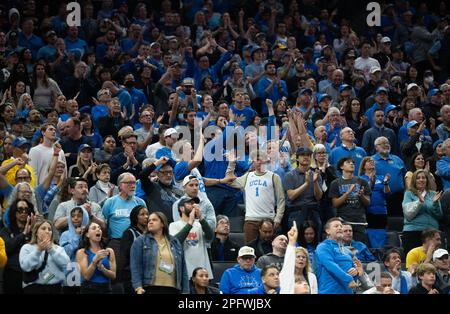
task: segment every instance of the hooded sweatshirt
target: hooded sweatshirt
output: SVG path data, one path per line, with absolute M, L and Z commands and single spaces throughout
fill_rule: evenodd
M 239 264 L 238 264 L 228 269 L 223 273 L 220 283 L 220 289 L 223 294 L 249 294 L 251 290 L 258 287 L 262 285 L 261 274 L 261 270 L 254 265 L 249 272 L 241 268 Z
M 317 274 L 319 290 L 319 294 L 352 294 L 352 290 L 348 286 L 353 279 L 352 276 L 347 273 L 350 269 L 354 267 L 352 258 L 352 254 L 350 250 L 334 240 L 328 239 L 318 245 L 316 252 L 316 258 Z
M 76 229 L 72 222 L 71 216 L 73 211 L 72 208 L 68 221 L 68 229 L 61 236 L 59 242 L 60 246 L 65 250 L 71 261 L 75 261 L 76 256 L 76 252 L 78 248 L 82 236 L 76 233 Z M 83 214 L 81 227 L 86 227 L 89 221 L 89 216 L 86 210 L 82 207 L 82 212 Z

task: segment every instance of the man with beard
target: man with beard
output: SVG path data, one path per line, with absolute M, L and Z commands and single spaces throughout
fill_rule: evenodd
M 37 109 L 33 109 L 29 111 L 28 116 L 28 120 L 29 122 L 24 125 L 24 132 L 23 130 L 24 137 L 31 141 L 32 138 L 35 133 L 41 126 L 42 121 L 41 120 L 41 114 Z
M 89 191 L 87 181 L 83 178 L 76 178 L 74 179 L 69 179 L 69 191 L 72 196 L 72 198 L 68 201 L 60 203 L 57 208 L 54 216 L 54 220 L 55 228 L 59 231 L 65 231 L 67 228 L 71 210 L 76 207 L 81 207 L 85 209 L 89 215 L 89 219 L 98 224 L 105 230 L 106 228 L 106 223 L 105 223 L 101 208 L 97 203 L 91 202 L 88 199 L 88 195 Z
M 183 196 L 184 192 L 174 184 L 173 175 L 174 160 L 163 155 L 162 157 L 142 170 L 142 171 L 139 175 L 142 189 L 147 196 L 146 200 L 147 206 L 150 212 L 158 211 L 162 212 L 166 215 L 169 224 L 175 220 L 172 213 L 172 204 Z M 155 182 L 148 176 L 155 171 L 158 180 Z
M 375 141 L 375 149 L 377 153 L 371 157 L 375 160 L 376 171 L 376 175 L 382 175 L 384 176 L 389 173 L 391 177 L 389 183 L 389 187 L 391 191 L 391 195 L 387 197 L 386 201 L 389 214 L 403 216 L 402 204 L 404 192 L 404 177 L 406 173 L 406 168 L 402 159 L 395 155 L 391 154 L 391 145 L 389 141 L 386 137 L 378 137 Z

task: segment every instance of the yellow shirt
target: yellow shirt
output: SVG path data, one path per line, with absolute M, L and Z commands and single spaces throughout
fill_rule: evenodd
M 160 242 L 158 242 L 158 254 L 156 262 L 155 279 L 153 285 L 156 286 L 172 287 L 176 287 L 176 276 L 175 261 L 171 250 L 169 241 L 165 238 Z M 160 266 L 161 262 L 172 265 L 173 269 L 172 273 L 169 274 L 161 270 L 159 266 Z
M 8 170 L 5 176 L 5 177 L 10 185 L 14 186 L 16 185 L 15 178 L 16 172 L 21 168 L 17 165 Z M 31 180 L 30 184 L 32 188 L 36 188 L 36 178 L 34 169 L 29 165 L 25 164 L 24 168 L 31 172 Z M 3 160 L 2 166 L 3 166 L 13 161 L 13 158 L 11 158 L 4 161 Z
M 417 265 L 425 261 L 427 257 L 426 252 L 424 252 L 422 246 L 418 247 L 417 247 L 409 251 L 406 257 L 406 267 L 410 272 L 410 266 L 415 265 L 413 264 Z
M 6 265 L 7 261 L 7 257 L 6 253 L 4 240 L 0 237 L 0 268 L 2 268 Z

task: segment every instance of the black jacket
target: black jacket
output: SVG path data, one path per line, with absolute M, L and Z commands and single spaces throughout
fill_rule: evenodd
M 220 290 L 214 287 L 208 286 L 206 288 L 206 293 L 204 294 L 220 294 Z M 197 293 L 193 284 L 191 280 L 189 284 L 190 293 L 191 295 L 193 294 L 197 294 Z
M 216 238 L 215 237 L 211 244 L 211 250 L 212 260 L 215 261 L 220 261 L 233 262 L 237 260 L 238 250 L 239 252 L 239 246 L 228 238 L 226 240 L 223 244 L 224 255 L 224 259 L 222 260 L 219 259 L 219 252 L 221 245 L 220 239 Z
M 146 156 L 137 152 L 135 153 L 135 157 L 138 162 L 138 164 L 127 169 L 124 169 L 123 167 L 127 160 L 123 152 L 112 157 L 109 163 L 111 170 L 111 182 L 115 184 L 117 183 L 117 180 L 120 175 L 121 174 L 127 172 L 131 173 L 137 178 L 142 169 L 142 163 Z
M 408 294 L 428 294 L 429 291 L 425 288 L 423 287 L 421 283 L 420 283 L 416 286 L 410 289 Z M 435 289 L 441 294 L 443 293 L 442 290 L 435 285 L 433 285 L 433 289 Z
M 29 242 L 30 238 L 26 236 L 21 232 L 14 233 L 10 228 L 4 227 L 0 232 L 0 237 L 4 240 L 6 253 L 8 258 L 6 266 L 4 271 L 7 271 L 9 269 L 19 272 L 22 271 L 20 266 L 19 259 L 19 254 L 21 249 L 23 245 Z
M 153 162 L 151 165 L 143 169 L 139 176 L 141 183 L 142 190 L 144 191 L 147 196 L 145 200 L 150 213 L 157 211 L 161 211 L 166 215 L 169 224 L 173 221 L 172 206 L 175 201 L 179 199 L 184 195 L 184 191 L 176 187 L 172 184 L 171 186 L 165 186 L 157 182 L 153 182 L 149 179 L 149 175 L 157 168 Z
M 273 250 L 272 245 L 272 241 L 267 241 L 269 242 L 263 241 L 262 241 L 259 236 L 254 240 L 247 245 L 255 249 L 255 254 L 257 259 L 261 256 L 270 253 L 272 253 Z
M 142 234 L 138 229 L 130 226 L 127 230 L 125 230 L 120 241 L 120 252 L 119 257 L 117 263 L 117 273 L 118 281 L 122 282 L 131 281 L 130 258 L 130 253 L 131 247 L 137 237 L 138 237 Z
M 126 125 L 129 125 L 129 120 L 122 119 L 122 117 L 112 117 L 108 115 L 109 116 L 101 117 L 101 119 L 100 117 L 98 129 L 103 139 L 104 138 L 109 135 L 111 135 L 115 138 L 116 142 L 120 142 L 119 141 L 118 133 L 121 128 Z

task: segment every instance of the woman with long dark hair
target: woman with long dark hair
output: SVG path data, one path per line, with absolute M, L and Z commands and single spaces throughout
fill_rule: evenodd
M 0 232 L 0 236 L 4 241 L 8 260 L 3 272 L 3 290 L 5 294 L 23 294 L 22 283 L 22 271 L 19 264 L 19 255 L 21 247 L 27 243 L 31 237 L 31 228 L 34 221 L 34 209 L 32 203 L 26 200 L 18 200 L 12 204 L 9 210 L 9 225 L 5 225 Z
M 148 232 L 136 239 L 131 248 L 130 265 L 133 288 L 137 294 L 176 294 L 189 292 L 189 283 L 183 247 L 178 239 L 169 235 L 169 226 L 167 218 L 162 212 L 155 212 L 150 215 L 148 225 Z
M 120 256 L 117 263 L 117 268 L 118 278 L 121 283 L 122 281 L 124 292 L 127 294 L 133 294 L 134 290 L 131 284 L 130 257 L 130 253 L 131 247 L 135 240 L 140 236 L 147 232 L 147 228 L 149 216 L 149 211 L 145 206 L 141 205 L 136 205 L 132 210 L 130 214 L 130 226 L 123 234 L 120 243 Z
M 363 135 L 366 130 L 370 128 L 369 121 L 364 115 L 363 109 L 360 100 L 357 98 L 351 98 L 348 107 L 344 109 L 345 114 L 345 118 L 347 122 L 347 126 L 353 129 L 355 133 L 355 136 L 360 146 L 361 144 Z
M 79 265 L 81 274 L 83 279 L 80 292 L 83 294 L 112 294 L 111 282 L 116 278 L 116 263 L 114 251 L 110 248 L 107 248 L 102 239 L 102 228 L 96 223 L 91 221 L 82 232 L 80 247 L 76 254 L 76 260 Z
M 36 63 L 33 69 L 33 73 L 32 82 L 34 90 L 33 96 L 33 100 L 35 104 L 37 109 L 41 111 L 51 109 L 52 105 L 55 101 L 58 95 L 62 94 L 57 82 L 52 79 L 48 77 L 46 70 L 45 64 L 41 63 Z

